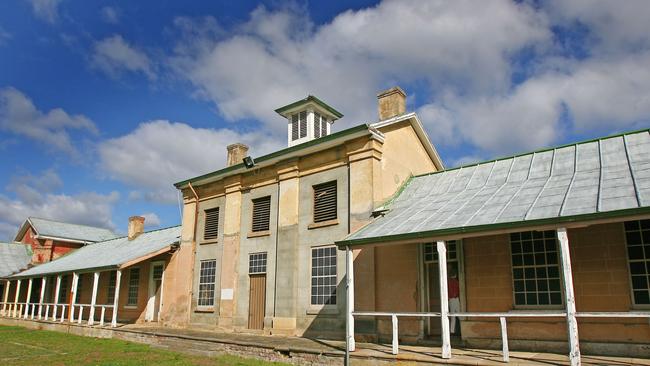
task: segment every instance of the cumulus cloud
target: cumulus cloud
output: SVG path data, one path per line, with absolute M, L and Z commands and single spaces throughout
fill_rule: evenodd
M 128 195 L 132 199 L 142 199 L 159 202 L 176 203 L 177 195 L 173 183 L 191 177 L 223 168 L 226 161 L 226 146 L 235 142 L 242 142 L 252 147 L 251 154 L 259 155 L 279 149 L 281 146 L 262 132 L 242 133 L 227 129 L 211 129 L 195 128 L 183 123 L 176 123 L 163 120 L 141 123 L 136 130 L 126 135 L 106 141 L 99 145 L 100 164 L 103 170 L 107 171 L 111 177 L 126 183 L 136 189 Z
M 74 195 L 61 193 L 62 183 L 55 171 L 48 170 L 37 176 L 27 175 L 13 177 L 10 183 L 6 188 L 7 192 L 13 193 L 14 197 L 0 193 L 0 240 L 12 240 L 22 222 L 29 216 L 48 218 L 60 221 L 103 227 L 114 230 L 115 226 L 112 221 L 112 208 L 119 198 L 119 192 L 112 192 L 108 194 L 102 194 L 94 192 L 84 192 Z
M 120 14 L 120 10 L 117 7 L 105 6 L 101 8 L 100 12 L 102 19 L 103 20 L 107 23 L 111 24 L 115 24 L 119 23 Z
M 272 11 L 260 6 L 251 13 L 250 20 L 238 27 L 228 37 L 198 38 L 194 48 L 183 42 L 170 62 L 177 74 L 191 82 L 203 97 L 214 102 L 226 119 L 255 118 L 268 124 L 277 124 L 273 109 L 311 94 L 317 95 L 346 114 L 342 126 L 376 120 L 374 93 L 395 83 L 424 81 L 448 86 L 461 85 L 464 93 L 504 91 L 510 83 L 510 56 L 525 48 L 546 43 L 551 38 L 546 19 L 527 5 L 510 2 L 490 2 L 477 7 L 475 2 L 463 1 L 448 2 L 427 0 L 406 2 L 385 1 L 374 7 L 340 14 L 329 23 L 321 26 L 314 25 L 305 11 L 299 8 L 288 8 Z
M 34 15 L 38 18 L 49 23 L 54 23 L 58 20 L 59 16 L 58 11 L 58 7 L 62 0 L 28 0 L 31 4 Z
M 42 143 L 48 148 L 52 148 L 75 156 L 77 153 L 68 131 L 73 130 L 84 131 L 93 134 L 97 134 L 97 129 L 94 123 L 84 115 L 71 115 L 59 107 L 46 112 L 40 111 L 26 95 L 13 87 L 0 89 L 0 129 L 13 134 L 26 137 Z
M 150 228 L 160 227 L 161 221 L 157 214 L 150 212 L 148 213 L 144 213 L 139 216 L 141 216 L 145 218 L 145 227 Z
M 91 66 L 104 72 L 115 79 L 125 72 L 135 73 L 139 73 L 143 74 L 151 80 L 157 79 L 154 69 L 154 65 L 146 53 L 129 44 L 119 35 L 113 35 L 102 40 L 95 42 L 92 55 L 90 60 Z
M 474 98 L 449 97 L 444 103 L 428 105 L 422 108 L 425 112 L 430 109 L 441 110 L 440 117 L 423 118 L 435 140 L 437 134 L 441 134 L 440 143 L 448 144 L 448 120 L 451 116 L 454 135 L 492 155 L 528 150 L 532 147 L 549 146 L 567 133 L 604 133 L 635 128 L 650 122 L 650 65 L 650 52 L 639 55 L 631 55 L 615 59 L 592 59 L 574 64 L 565 69 L 546 72 L 528 79 L 508 93 Z M 564 115 L 570 122 L 562 121 Z

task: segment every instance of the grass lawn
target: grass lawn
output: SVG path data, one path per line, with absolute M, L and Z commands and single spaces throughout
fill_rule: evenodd
M 153 348 L 147 345 L 112 339 L 100 339 L 73 335 L 49 331 L 31 330 L 22 327 L 0 326 L 0 365 L 110 365 L 230 365 L 253 366 L 284 365 L 279 363 L 273 363 L 231 356 L 207 357 L 193 356 L 175 352 Z

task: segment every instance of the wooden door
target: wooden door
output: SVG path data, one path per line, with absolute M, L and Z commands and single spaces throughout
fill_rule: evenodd
M 266 274 L 250 274 L 250 281 L 249 304 L 249 318 L 248 325 L 249 329 L 263 329 L 264 322 L 266 294 Z

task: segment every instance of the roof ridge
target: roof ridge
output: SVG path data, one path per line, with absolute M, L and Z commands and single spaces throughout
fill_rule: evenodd
M 80 226 L 97 229 L 104 230 L 106 230 L 114 233 L 111 229 L 95 226 L 84 224 L 73 223 L 51 219 L 33 216 L 29 216 L 28 219 L 30 220 L 34 219 L 46 221 L 63 224 L 69 225 Z
M 572 146 L 576 146 L 592 142 L 595 142 L 644 132 L 650 132 L 650 127 L 641 129 L 612 134 L 601 137 L 593 138 L 571 143 L 548 147 L 540 149 L 497 158 L 459 166 L 452 168 L 416 175 L 413 178 L 423 177 L 451 171 L 464 168 L 474 167 L 483 164 L 493 163 L 498 161 L 511 159 L 522 156 L 548 151 L 555 150 Z
M 152 230 L 146 231 L 140 234 L 141 235 L 153 233 L 159 231 L 161 231 L 183 226 L 180 224 L 176 225 Z M 128 237 L 128 235 L 123 235 L 118 237 L 105 240 L 96 242 L 91 245 L 94 245 L 112 241 L 123 239 Z

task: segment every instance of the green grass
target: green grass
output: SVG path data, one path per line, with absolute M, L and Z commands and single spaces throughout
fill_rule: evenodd
M 20 327 L 6 326 L 0 326 L 0 365 L 72 365 L 76 366 L 87 365 L 154 365 L 158 366 L 171 365 L 228 365 L 255 366 L 284 365 L 279 363 L 273 363 L 227 355 L 215 357 L 194 356 L 170 351 L 153 348 L 147 345 L 112 339 L 102 339 L 79 336 L 43 330 L 32 330 Z

